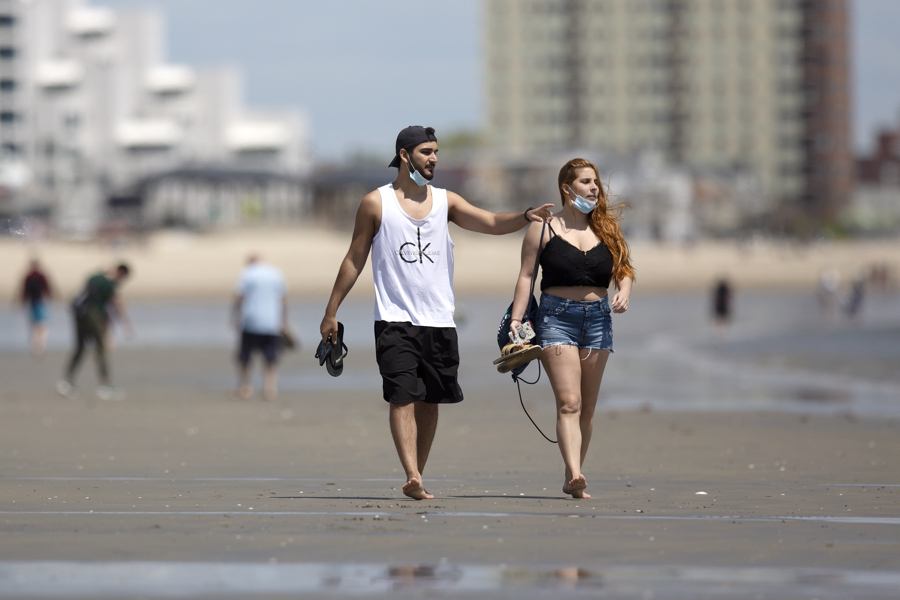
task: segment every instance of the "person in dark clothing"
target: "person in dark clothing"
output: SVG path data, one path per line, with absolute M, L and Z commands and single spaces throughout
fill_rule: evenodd
M 534 325 L 537 343 L 542 347 L 541 362 L 549 377 L 556 402 L 558 444 L 564 464 L 563 493 L 578 499 L 590 499 L 583 467 L 593 432 L 593 419 L 607 362 L 613 350 L 613 315 L 628 311 L 635 273 L 628 246 L 619 222 L 619 208 L 612 206 L 596 165 L 583 158 L 575 158 L 565 163 L 559 172 L 557 183 L 562 209 L 548 219 L 547 225 L 532 223 L 523 240 L 520 271 L 516 283 L 511 313 L 510 332 L 512 339 L 526 320 L 532 279 L 537 259 L 541 272 L 541 297 Z
M 29 341 L 32 354 L 36 356 L 43 354 L 46 347 L 47 333 L 47 327 L 46 323 L 48 314 L 47 303 L 54 296 L 48 276 L 43 272 L 40 262 L 34 258 L 29 265 L 29 270 L 23 279 L 20 294 L 20 302 L 27 312 L 29 324 Z
M 731 284 L 727 278 L 723 277 L 716 281 L 713 287 L 712 294 L 712 315 L 714 323 L 721 329 L 728 325 L 732 319 L 733 305 L 733 292 Z
M 859 317 L 863 305 L 865 293 L 865 278 L 861 276 L 852 282 L 845 302 L 843 306 L 844 312 L 847 318 L 854 320 Z
M 94 344 L 100 384 L 96 394 L 102 399 L 113 399 L 116 395 L 110 384 L 107 351 L 107 331 L 112 316 L 124 324 L 128 332 L 132 329 L 123 304 L 118 293 L 118 288 L 130 274 L 130 267 L 123 263 L 106 272 L 98 272 L 88 278 L 81 293 L 74 299 L 71 306 L 75 328 L 75 347 L 67 367 L 64 378 L 56 385 L 60 395 L 69 396 L 73 393 L 75 377 L 87 344 Z

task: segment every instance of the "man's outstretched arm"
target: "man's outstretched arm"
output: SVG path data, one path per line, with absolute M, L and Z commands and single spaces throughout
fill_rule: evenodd
M 537 222 L 548 219 L 552 216 L 553 203 L 549 203 L 521 212 L 502 212 L 496 213 L 479 208 L 471 204 L 459 195 L 448 191 L 448 219 L 462 228 L 480 233 L 499 235 L 511 233 L 520 230 L 531 222 Z

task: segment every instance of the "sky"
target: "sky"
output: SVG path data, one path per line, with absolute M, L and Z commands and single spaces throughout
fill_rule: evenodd
M 241 71 L 245 86 L 244 98 L 251 108 L 300 108 L 308 118 L 314 155 L 320 159 L 335 159 L 352 152 L 384 153 L 390 159 L 397 131 L 408 124 L 430 124 L 440 133 L 479 129 L 484 120 L 481 13 L 481 0 L 450 0 L 431 2 L 404 0 L 91 0 L 92 4 L 115 7 L 138 6 L 156 7 L 165 14 L 169 61 L 194 66 L 234 65 Z M 900 37 L 896 33 L 900 20 L 900 0 L 851 0 L 854 142 L 857 150 L 869 149 L 874 131 L 880 126 L 900 124 Z

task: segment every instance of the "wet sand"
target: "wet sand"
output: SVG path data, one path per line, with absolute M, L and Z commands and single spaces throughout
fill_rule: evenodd
M 469 387 L 462 405 L 445 407 L 425 479 L 436 500 L 416 502 L 401 496 L 403 479 L 387 427 L 387 411 L 377 388 L 364 392 L 329 389 L 329 376 L 300 355 L 288 355 L 283 370 L 322 379 L 317 392 L 285 391 L 278 402 L 238 401 L 203 375 L 219 369 L 230 376 L 228 350 L 122 348 L 113 356 L 115 377 L 127 395 L 123 401 L 94 400 L 92 364 L 84 365 L 78 399 L 58 398 L 51 387 L 65 357 L 56 351 L 38 361 L 20 353 L 0 353 L 0 499 L 0 597 L 97 597 L 159 597 L 166 595 L 264 597 L 422 597 L 430 592 L 473 597 L 538 597 L 604 593 L 627 598 L 752 597 L 893 598 L 900 576 L 900 421 L 840 415 L 600 410 L 586 468 L 593 500 L 572 500 L 561 495 L 562 467 L 557 448 L 541 439 L 524 417 L 507 381 Z M 538 393 L 527 396 L 536 420 L 552 426 L 553 410 Z M 228 586 L 229 567 L 250 570 Z M 354 360 L 375 362 L 369 351 L 360 348 Z

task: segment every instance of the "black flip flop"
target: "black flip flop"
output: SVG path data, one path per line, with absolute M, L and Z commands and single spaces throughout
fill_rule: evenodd
M 343 361 L 349 352 L 348 348 L 343 341 L 344 329 L 344 325 L 338 321 L 338 329 L 337 334 L 332 343 L 331 353 L 328 360 L 325 363 L 326 369 L 331 375 L 336 377 L 342 374 L 343 368 Z
M 327 357 L 331 355 L 332 348 L 332 344 L 330 338 L 320 341 L 316 349 L 315 358 L 318 359 L 319 366 L 322 366 L 325 362 Z
M 335 377 L 341 375 L 343 368 L 343 360 L 348 354 L 348 348 L 343 341 L 344 327 L 342 323 L 338 322 L 338 329 L 337 334 L 333 339 L 330 337 L 320 342 L 315 356 L 319 361 L 320 367 L 324 364 L 328 373 Z

